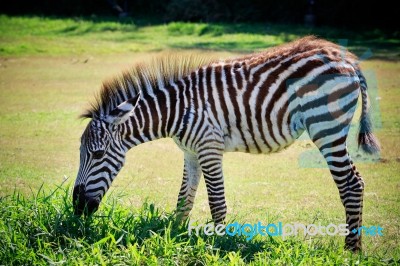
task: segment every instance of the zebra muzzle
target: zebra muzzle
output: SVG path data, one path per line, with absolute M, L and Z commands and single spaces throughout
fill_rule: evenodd
M 89 198 L 85 196 L 85 189 L 84 185 L 79 185 L 74 187 L 73 194 L 73 200 L 74 214 L 80 216 L 83 214 L 86 216 L 93 214 L 98 208 L 100 201 L 98 198 Z

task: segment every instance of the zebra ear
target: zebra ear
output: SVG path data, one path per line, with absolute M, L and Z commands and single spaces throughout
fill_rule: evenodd
M 119 105 L 106 116 L 103 120 L 108 123 L 115 125 L 117 125 L 125 122 L 129 117 L 135 108 L 138 104 L 140 99 L 140 92 L 139 94 L 132 98 L 124 102 Z

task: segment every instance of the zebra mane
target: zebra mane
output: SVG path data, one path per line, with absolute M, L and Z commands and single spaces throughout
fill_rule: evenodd
M 179 54 L 168 54 L 154 58 L 148 63 L 139 63 L 135 65 L 130 69 L 111 79 L 103 82 L 101 89 L 95 96 L 94 101 L 91 102 L 89 108 L 84 111 L 80 116 L 82 118 L 98 118 L 108 114 L 121 103 L 135 96 L 140 92 L 142 95 L 153 94 L 155 90 L 163 86 L 180 79 L 188 75 L 199 68 L 215 62 L 215 60 L 202 56 Z
M 129 70 L 110 80 L 103 82 L 101 90 L 95 97 L 89 108 L 80 115 L 81 118 L 97 118 L 108 115 L 113 109 L 123 102 L 136 96 L 140 91 L 142 95 L 152 95 L 154 91 L 170 83 L 178 80 L 190 74 L 201 67 L 217 63 L 218 61 L 207 57 L 190 54 L 168 54 L 154 58 L 148 63 L 140 63 L 135 65 Z M 261 52 L 240 57 L 221 61 L 227 63 L 247 62 L 249 64 L 258 64 L 262 61 L 280 56 L 286 56 L 290 54 L 302 53 L 308 51 L 330 47 L 337 55 L 344 52 L 343 56 L 348 60 L 355 62 L 357 58 L 345 49 L 335 44 L 318 38 L 314 36 L 307 36 L 290 43 L 271 48 Z

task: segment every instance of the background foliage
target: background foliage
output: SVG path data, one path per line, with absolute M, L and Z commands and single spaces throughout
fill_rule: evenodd
M 323 0 L 303 0 L 299 1 L 281 0 L 238 0 L 234 1 L 224 0 L 167 0 L 163 1 L 157 0 L 128 0 L 124 1 L 116 1 L 122 8 L 126 4 L 129 12 L 136 16 L 156 17 L 165 21 L 178 20 L 182 21 L 225 22 L 270 22 L 303 23 L 305 14 L 309 12 L 311 6 L 316 18 L 317 25 L 324 25 L 337 26 L 355 29 L 370 29 L 377 28 L 384 29 L 398 34 L 399 26 L 396 22 L 397 10 L 394 6 L 394 3 L 357 0 L 350 1 L 342 0 L 333 1 Z M 15 0 L 2 4 L 3 13 L 12 14 L 66 15 L 68 16 L 97 15 L 111 14 L 113 11 L 108 0 L 97 1 L 93 0 L 61 0 L 57 1 L 47 0 L 38 1 L 22 0 Z

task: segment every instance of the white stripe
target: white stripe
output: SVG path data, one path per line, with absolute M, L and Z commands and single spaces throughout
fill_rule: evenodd
M 216 88 L 215 66 L 213 64 L 211 71 L 211 76 L 212 96 L 215 104 L 215 108 L 217 111 L 218 125 L 219 125 L 223 128 L 224 128 L 228 125 L 226 124 L 230 121 L 225 121 L 222 110 L 220 99 L 219 100 L 218 88 Z

